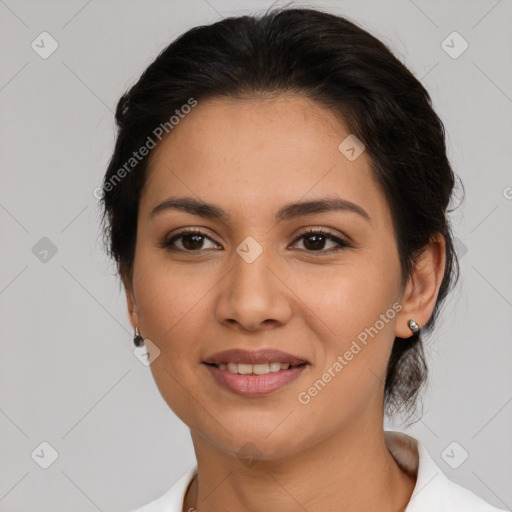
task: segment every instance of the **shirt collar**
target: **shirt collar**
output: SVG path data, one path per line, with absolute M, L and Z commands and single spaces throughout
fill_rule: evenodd
M 404 512 L 422 512 L 426 510 L 425 505 L 426 503 L 429 510 L 434 510 L 438 507 L 442 507 L 442 488 L 446 485 L 445 476 L 438 467 L 422 443 L 410 436 L 401 432 L 393 431 L 384 431 L 386 445 L 391 454 L 399 466 L 407 473 L 417 479 L 412 495 Z

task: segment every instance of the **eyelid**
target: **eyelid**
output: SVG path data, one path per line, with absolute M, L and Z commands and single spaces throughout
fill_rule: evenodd
M 187 234 L 194 235 L 199 235 L 210 240 L 211 241 L 216 244 L 221 245 L 199 228 L 192 228 L 189 227 L 180 229 L 176 232 L 173 232 L 172 235 L 166 235 L 162 241 L 157 244 L 164 249 L 170 250 L 174 250 L 191 253 L 196 252 L 196 253 L 203 252 L 202 250 L 192 251 L 185 251 L 181 249 L 177 248 L 172 245 L 172 242 Z
M 322 227 L 317 228 L 313 227 L 302 231 L 298 234 L 294 240 L 291 245 L 293 245 L 302 238 L 307 235 L 319 234 L 324 237 L 331 241 L 332 241 L 339 245 L 335 248 L 324 250 L 312 251 L 314 250 L 309 251 L 301 250 L 301 251 L 313 254 L 330 254 L 339 250 L 347 248 L 353 248 L 354 246 L 349 242 L 340 236 L 336 235 Z

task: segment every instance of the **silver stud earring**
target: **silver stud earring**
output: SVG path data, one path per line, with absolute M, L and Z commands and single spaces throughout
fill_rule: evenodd
M 409 319 L 408 325 L 411 330 L 414 333 L 416 333 L 421 330 L 418 324 L 415 320 L 411 319 L 410 321 Z
M 138 331 L 137 327 L 135 327 L 134 333 L 134 337 L 133 341 L 136 347 L 138 347 L 144 344 L 144 339 L 140 334 Z

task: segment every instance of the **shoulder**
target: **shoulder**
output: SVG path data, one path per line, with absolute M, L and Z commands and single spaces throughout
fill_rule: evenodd
M 414 499 L 418 499 L 420 506 L 416 507 L 412 497 L 410 502 L 411 508 L 406 508 L 406 512 L 421 512 L 431 510 L 432 505 L 439 507 L 438 509 L 448 512 L 502 512 L 505 510 L 495 507 L 473 492 L 451 480 L 441 472 L 436 475 L 432 481 L 432 491 L 421 500 L 420 494 Z
M 186 491 L 196 472 L 197 467 L 193 467 L 186 472 L 166 493 L 155 500 L 139 508 L 129 511 L 132 512 L 182 512 L 184 498 Z
M 482 498 L 473 492 L 459 484 L 449 479 L 435 462 L 423 444 L 409 436 L 409 446 L 416 445 L 418 461 L 417 468 L 417 481 L 408 505 L 404 512 L 431 512 L 435 510 L 446 512 L 502 512 L 506 509 L 497 508 L 488 503 Z

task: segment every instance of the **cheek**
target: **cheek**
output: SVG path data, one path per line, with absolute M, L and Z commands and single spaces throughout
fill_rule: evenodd
M 396 301 L 399 275 L 398 261 L 383 258 L 355 265 L 335 268 L 328 278 L 317 280 L 314 287 L 296 282 L 298 294 L 309 309 L 315 313 L 309 317 L 311 322 L 310 329 L 317 333 L 323 333 L 318 345 L 322 354 L 308 382 L 309 388 L 302 389 L 305 393 L 303 402 L 309 402 L 310 411 L 328 411 L 333 420 L 347 414 L 355 414 L 357 408 L 365 406 L 384 382 L 387 363 L 394 339 L 394 323 L 399 305 Z M 330 406 L 335 403 L 340 404 L 339 408 Z
M 207 424 L 210 420 L 209 416 L 202 417 L 206 407 L 195 407 L 194 397 L 201 397 L 201 392 L 198 382 L 198 375 L 200 355 L 197 340 L 201 339 L 201 326 L 197 320 L 207 318 L 205 295 L 207 291 L 190 285 L 186 286 L 183 280 L 163 273 L 155 272 L 154 276 L 148 276 L 143 285 L 139 289 L 139 305 L 141 325 L 145 336 L 158 346 L 160 353 L 150 366 L 154 381 L 162 397 L 174 413 L 186 424 Z
M 136 296 L 141 326 L 144 330 L 144 335 L 155 341 L 164 350 L 168 349 L 179 350 L 184 344 L 185 338 L 190 337 L 194 331 L 193 324 L 189 325 L 190 319 L 195 317 L 199 314 L 206 315 L 203 309 L 205 301 L 215 283 L 212 277 L 212 273 L 200 265 L 180 265 L 172 262 L 163 251 L 142 247 L 138 253 L 134 268 L 134 279 L 136 290 Z
M 203 341 L 207 332 L 206 324 L 213 318 L 212 309 L 212 299 L 218 279 L 213 278 L 213 272 L 192 270 L 192 266 L 180 269 L 173 265 L 160 256 L 141 251 L 137 256 L 134 271 L 134 280 L 141 333 L 155 344 L 161 352 L 150 366 L 153 376 L 162 396 L 179 417 L 185 420 L 184 414 L 190 410 L 190 396 L 200 396 L 196 389 L 197 377 L 196 373 L 200 359 L 199 341 Z
M 298 271 L 292 276 L 294 283 L 291 287 L 295 291 L 307 309 L 314 312 L 313 320 L 325 326 L 322 330 L 326 336 L 326 341 L 335 348 L 341 349 L 361 332 L 375 324 L 383 314 L 391 308 L 397 298 L 399 274 L 398 260 L 380 258 L 372 261 L 361 258 L 356 262 L 327 269 L 320 272 L 313 278 L 304 279 Z M 389 321 L 383 327 L 379 321 L 379 329 L 386 333 L 393 330 L 393 322 Z M 391 310 L 385 320 L 393 320 L 395 311 Z M 319 327 L 313 327 L 317 332 Z

